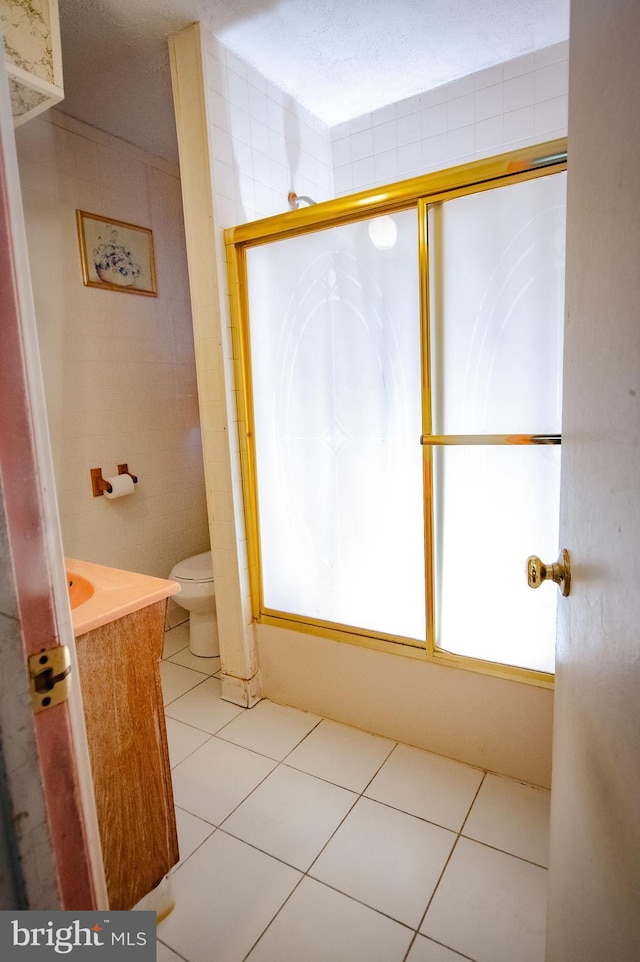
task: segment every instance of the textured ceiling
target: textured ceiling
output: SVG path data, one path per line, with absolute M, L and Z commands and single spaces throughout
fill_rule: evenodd
M 330 126 L 462 76 L 567 38 L 569 0 L 59 0 L 62 38 L 65 96 L 61 110 L 165 157 L 177 157 L 166 37 L 195 21 L 201 21 L 231 49 Z

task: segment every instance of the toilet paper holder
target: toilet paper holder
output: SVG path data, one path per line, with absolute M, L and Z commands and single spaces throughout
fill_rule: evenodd
M 102 468 L 94 468 L 90 470 L 93 496 L 95 497 L 103 495 L 105 491 L 111 493 L 113 489 L 111 485 L 102 477 Z M 131 477 L 134 484 L 138 484 L 138 477 L 134 475 L 129 471 L 127 462 L 117 466 L 119 476 L 126 474 Z

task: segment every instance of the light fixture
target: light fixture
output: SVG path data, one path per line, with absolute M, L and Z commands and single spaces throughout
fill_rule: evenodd
M 379 250 L 388 250 L 394 247 L 397 240 L 397 226 L 395 221 L 390 215 L 386 215 L 374 219 L 369 222 L 368 231 L 370 239 L 374 246 Z

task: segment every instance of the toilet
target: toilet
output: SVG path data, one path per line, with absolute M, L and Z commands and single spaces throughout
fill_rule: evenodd
M 219 648 L 213 574 L 212 553 L 208 551 L 180 561 L 171 570 L 169 578 L 179 583 L 182 591 L 173 598 L 177 604 L 190 612 L 190 651 L 195 655 L 202 657 L 214 657 L 219 655 Z

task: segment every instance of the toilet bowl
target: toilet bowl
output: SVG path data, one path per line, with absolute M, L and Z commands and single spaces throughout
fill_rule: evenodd
M 190 651 L 195 655 L 202 657 L 214 657 L 219 655 L 219 646 L 213 576 L 212 553 L 208 551 L 183 560 L 175 565 L 170 573 L 169 578 L 179 583 L 181 587 L 180 593 L 174 597 L 175 602 L 190 613 Z

